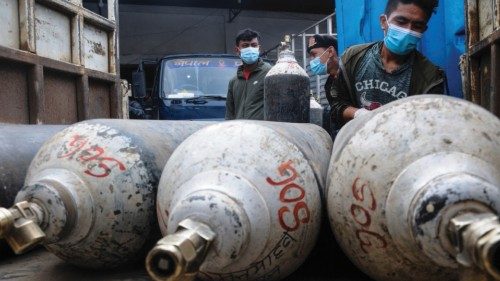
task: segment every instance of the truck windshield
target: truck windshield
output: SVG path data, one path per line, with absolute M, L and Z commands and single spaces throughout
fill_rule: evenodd
M 182 58 L 178 59 L 165 60 L 163 63 L 162 88 L 162 98 L 171 99 L 193 98 L 206 96 L 215 97 L 220 97 L 225 98 L 227 94 L 228 83 L 232 77 L 236 75 L 237 67 L 241 64 L 241 60 L 237 58 Z

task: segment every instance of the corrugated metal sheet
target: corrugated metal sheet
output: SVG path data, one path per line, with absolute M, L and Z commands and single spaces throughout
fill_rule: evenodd
M 429 28 L 425 34 L 418 49 L 434 63 L 444 69 L 445 69 L 448 79 L 450 95 L 457 97 L 463 97 L 461 78 L 459 64 L 459 56 L 465 52 L 465 27 L 464 5 L 463 1 L 451 0 L 441 0 L 438 9 L 429 22 Z M 353 45 L 363 43 L 377 41 L 383 39 L 383 32 L 380 25 L 379 18 L 384 12 L 387 0 L 336 0 L 337 28 L 340 52 Z

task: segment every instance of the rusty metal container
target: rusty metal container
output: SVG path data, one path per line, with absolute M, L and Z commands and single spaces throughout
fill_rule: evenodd
M 329 134 L 316 125 L 253 121 L 231 121 L 210 126 L 194 134 L 181 144 L 169 160 L 163 172 L 158 191 L 157 209 L 161 231 L 165 236 L 149 254 L 146 263 L 148 271 L 155 280 L 191 280 L 196 277 L 206 280 L 279 280 L 292 273 L 305 260 L 315 243 L 319 231 L 321 216 L 320 194 L 324 186 L 332 144 Z
M 155 241 L 158 234 L 154 204 L 157 186 L 163 167 L 173 151 L 185 138 L 211 122 L 168 121 L 92 120 L 73 125 L 53 137 L 43 145 L 30 165 L 26 179 L 25 185 L 16 198 L 17 205 L 10 209 L 0 209 L 0 233 L 17 253 L 27 250 L 32 246 L 41 243 L 50 251 L 65 260 L 82 267 L 101 268 L 116 267 L 141 257 L 141 250 L 150 246 L 147 241 Z
M 102 17 L 84 8 L 81 0 L 1 0 L 0 5 L 0 78 L 0 103 L 2 107 L 0 114 L 0 122 L 26 124 L 72 124 L 82 120 L 97 118 L 115 118 L 122 117 L 121 104 L 118 46 L 118 0 L 107 0 L 108 17 Z
M 359 268 L 376 280 L 457 280 L 465 276 L 472 276 L 470 280 L 500 279 L 499 255 L 500 251 L 500 162 L 500 120 L 485 110 L 469 102 L 449 97 L 423 95 L 396 101 L 350 122 L 340 132 L 334 145 L 327 182 L 327 207 L 332 228 L 337 239 L 345 252 Z
M 465 78 L 464 85 L 465 97 L 469 100 L 486 108 L 498 117 L 500 117 L 500 16 L 500 2 L 497 0 L 465 0 L 467 28 L 467 59 L 463 60 L 462 69 Z
M 266 75 L 264 85 L 264 120 L 269 121 L 291 122 L 298 123 L 309 123 L 310 117 L 310 82 L 309 77 L 306 72 L 297 62 L 292 51 L 285 47 L 279 54 L 279 58 L 277 62 Z
M 25 179 L 28 167 L 38 150 L 44 142 L 58 132 L 68 126 L 44 125 L 18 125 L 4 124 L 0 123 L 0 207 L 10 207 L 14 202 L 15 196 L 22 187 Z

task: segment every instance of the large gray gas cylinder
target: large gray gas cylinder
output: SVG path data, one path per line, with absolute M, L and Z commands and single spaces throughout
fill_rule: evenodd
M 214 125 L 198 131 L 180 145 L 166 165 L 159 185 L 157 209 L 161 231 L 165 236 L 149 254 L 146 263 L 150 275 L 157 280 L 191 280 L 196 277 L 207 280 L 279 280 L 293 272 L 305 260 L 315 243 L 319 230 L 321 215 L 320 195 L 323 189 L 332 145 L 331 139 L 325 131 L 316 125 L 253 121 L 233 121 Z
M 291 122 L 298 123 L 309 123 L 310 117 L 310 80 L 305 70 L 299 65 L 295 59 L 293 52 L 288 49 L 284 49 L 279 54 L 279 58 L 276 64 L 271 69 L 265 77 L 264 90 L 264 120 L 269 121 Z
M 457 280 L 467 275 L 472 280 L 500 279 L 500 223 L 498 217 L 500 213 L 500 121 L 495 116 L 478 106 L 463 100 L 443 96 L 423 95 L 396 101 L 348 123 L 340 132 L 336 139 L 330 164 L 327 187 L 327 205 L 331 226 L 339 243 L 346 253 L 359 268 L 376 280 Z
M 43 243 L 48 250 L 65 260 L 82 267 L 103 268 L 116 267 L 141 257 L 140 253 L 154 237 L 156 227 L 155 200 L 157 185 L 164 165 L 176 147 L 187 137 L 210 122 L 170 121 L 92 120 L 75 124 L 58 133 L 42 146 L 30 166 L 24 187 L 16 197 L 17 204 L 11 209 L 0 209 L 0 236 L 4 236 L 16 252 L 21 252 L 38 243 Z
M 19 125 L 0 123 L 0 207 L 10 207 L 14 202 L 15 197 L 18 192 L 23 186 L 28 167 L 38 150 L 44 142 L 58 132 L 68 126 L 62 125 Z

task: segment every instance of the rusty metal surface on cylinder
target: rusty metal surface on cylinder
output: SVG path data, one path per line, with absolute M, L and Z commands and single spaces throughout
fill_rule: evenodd
M 469 102 L 444 96 L 424 95 L 396 101 L 348 123 L 339 133 L 334 146 L 327 181 L 327 206 L 332 229 L 342 248 L 357 266 L 376 280 L 459 280 L 459 267 L 466 264 L 461 257 L 459 240 L 472 245 L 465 256 L 469 256 L 479 248 L 488 254 L 475 255 L 476 260 L 468 264 L 482 269 L 481 274 L 490 274 L 495 272 L 495 249 L 499 249 L 500 179 L 500 121 L 489 112 Z M 469 214 L 475 219 L 465 220 L 456 221 L 462 214 Z M 467 236 L 466 226 L 474 235 Z M 489 237 L 473 236 L 486 234 L 489 230 Z M 478 271 L 473 268 L 469 272 Z
M 167 238 L 174 233 L 190 235 L 186 230 L 205 229 L 191 244 L 197 244 L 202 239 L 210 243 L 202 260 L 196 271 L 198 277 L 205 280 L 233 280 L 239 278 L 246 280 L 279 280 L 290 274 L 299 267 L 306 258 L 314 245 L 319 231 L 321 216 L 321 196 L 325 183 L 325 179 L 332 146 L 331 138 L 326 131 L 316 125 L 255 121 L 230 121 L 210 126 L 195 133 L 180 145 L 169 160 L 163 172 L 159 187 L 157 205 L 158 218 L 162 232 Z
M 296 61 L 292 51 L 285 49 L 280 52 L 278 61 L 266 75 L 264 85 L 264 120 L 269 121 L 291 122 L 298 123 L 309 123 L 310 117 L 310 80 L 306 72 Z
M 42 146 L 30 165 L 27 175 L 25 185 L 16 197 L 16 202 L 27 201 L 41 210 L 38 224 L 45 234 L 44 246 L 62 259 L 82 267 L 101 268 L 117 267 L 133 260 L 141 258 L 141 253 L 158 234 L 154 204 L 157 186 L 163 167 L 173 151 L 186 137 L 212 122 L 171 121 L 109 120 L 102 119 L 86 121 L 72 125 L 54 136 Z
M 15 197 L 18 192 L 23 186 L 27 170 L 33 158 L 44 142 L 56 133 L 67 127 L 66 125 L 20 125 L 0 123 L 0 207 L 10 207 L 14 202 Z

